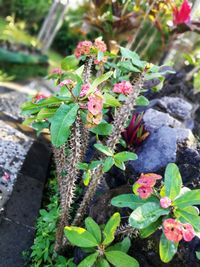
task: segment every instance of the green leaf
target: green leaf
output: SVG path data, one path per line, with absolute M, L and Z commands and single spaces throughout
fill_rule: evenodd
M 178 244 L 179 243 L 175 243 L 167 239 L 164 234 L 162 234 L 159 245 L 159 252 L 161 260 L 165 263 L 166 263 L 170 262 L 176 253 L 177 252 Z
M 146 97 L 142 96 L 138 96 L 140 97 L 137 97 L 136 101 L 136 105 L 139 106 L 148 106 L 149 105 L 149 101 Z
M 121 251 L 125 253 L 128 253 L 128 249 L 129 250 L 131 246 L 131 242 L 129 237 L 125 237 L 123 240 L 123 241 L 117 243 L 112 246 L 110 246 L 105 250 L 108 251 Z
M 151 202 L 147 202 L 133 211 L 130 216 L 129 219 L 129 224 L 133 227 L 134 227 L 138 229 L 142 229 L 147 227 L 152 223 L 156 221 L 160 216 L 169 214 L 170 210 L 168 209 L 163 209 L 161 208 L 159 203 Z
M 195 89 L 199 91 L 200 89 L 200 71 L 196 73 L 195 72 L 194 78 L 193 85 Z
M 33 117 L 29 117 L 24 120 L 22 124 L 25 125 L 29 125 L 33 123 L 36 119 L 36 116 L 31 116 Z
M 93 266 L 96 261 L 98 256 L 98 252 L 96 252 L 88 256 L 82 261 L 79 263 L 78 267 L 93 267 Z
M 33 128 L 37 131 L 37 135 L 39 135 L 43 129 L 45 129 L 49 128 L 49 122 L 45 121 L 41 121 L 43 122 L 36 122 L 32 123 L 32 128 Z
M 121 68 L 129 71 L 130 73 L 130 71 L 133 72 L 140 72 L 141 70 L 133 66 L 133 64 L 129 61 L 121 61 L 116 65 Z
M 173 200 L 178 196 L 181 190 L 182 185 L 182 181 L 181 176 L 179 170 L 179 169 L 176 164 L 172 163 L 169 163 L 166 168 L 165 173 L 164 181 L 165 189 L 166 196 Z
M 114 159 L 111 157 L 107 157 L 104 162 L 103 165 L 103 172 L 108 172 L 110 170 L 114 163 Z
M 108 93 L 104 93 L 104 105 L 110 107 L 117 107 L 121 106 L 120 102 L 115 97 Z
M 199 209 L 195 206 L 188 206 L 181 209 L 182 210 L 183 210 L 191 214 L 198 216 L 199 214 Z
M 138 157 L 137 156 L 135 153 L 124 151 L 125 152 L 121 152 L 114 155 L 114 157 L 116 160 L 123 161 L 123 162 L 126 161 L 133 160 L 137 160 Z
M 113 154 L 113 153 L 108 147 L 101 144 L 95 144 L 94 146 L 95 148 L 103 153 L 108 156 L 112 156 Z
M 98 246 L 98 243 L 93 235 L 89 232 L 83 228 L 79 227 L 71 226 L 66 226 L 64 229 L 64 231 L 65 235 L 72 245 L 84 248 L 89 248 L 93 247 Z
M 82 82 L 77 83 L 76 85 L 72 90 L 73 95 L 76 97 L 78 97 L 80 94 L 82 86 Z
M 154 222 L 147 227 L 143 229 L 140 230 L 141 239 L 142 238 L 146 238 L 153 234 L 156 230 L 158 230 L 159 227 L 162 223 L 162 218 L 160 218 L 155 222 Z
M 119 160 L 115 159 L 114 158 L 115 164 L 114 162 L 115 166 L 124 171 L 126 168 L 125 164 L 123 164 L 125 163 Z
M 134 59 L 134 58 L 139 60 L 140 59 L 139 55 L 135 52 L 123 47 L 120 47 L 120 50 L 121 54 L 124 58 L 133 59 Z
M 199 259 L 200 261 L 200 252 L 196 251 L 196 255 L 197 259 Z
M 112 125 L 106 122 L 101 122 L 100 124 L 95 127 L 90 129 L 90 131 L 96 134 L 106 136 L 106 135 L 110 135 L 112 131 Z
M 102 164 L 102 161 L 101 160 L 97 160 L 95 161 L 91 161 L 90 165 L 89 163 L 89 168 L 90 170 L 94 169 L 101 164 Z
M 66 71 L 77 69 L 75 68 L 78 66 L 79 60 L 74 56 L 76 55 L 72 55 L 65 57 L 61 62 L 61 68 Z
M 190 205 L 200 205 L 200 189 L 194 189 L 196 190 L 188 191 L 184 194 L 179 197 L 179 196 L 174 200 L 173 205 L 179 207 L 177 208 L 182 208 L 186 207 Z
M 101 231 L 99 226 L 91 217 L 87 217 L 85 220 L 85 224 L 86 228 L 88 231 L 89 232 L 93 235 L 98 243 L 99 244 L 100 244 L 102 236 L 101 238 Z
M 50 118 L 51 125 L 50 129 L 51 135 L 51 140 L 53 145 L 57 147 L 58 147 L 64 144 L 67 140 L 69 136 L 70 131 L 70 127 L 74 122 L 76 118 L 77 112 L 79 108 L 79 105 L 77 104 L 72 104 L 68 105 L 62 104 L 58 109 L 55 114 L 52 118 Z
M 114 213 L 105 226 L 103 233 L 105 238 L 103 242 L 104 245 L 108 245 L 114 240 L 115 236 L 115 232 L 117 228 L 120 224 L 120 219 L 121 221 L 120 214 L 118 213 Z
M 95 79 L 92 84 L 90 89 L 87 94 L 88 94 L 94 90 L 96 88 L 102 83 L 109 79 L 113 74 L 113 73 L 114 72 L 110 71 L 108 72 L 104 74 L 103 74 Z
M 52 117 L 55 113 L 57 110 L 57 108 L 42 108 L 37 115 L 37 119 L 40 120 L 46 119 Z
M 110 267 L 109 263 L 105 260 L 106 259 L 101 258 L 97 261 L 97 263 L 96 267 Z
M 194 215 L 186 211 L 179 209 L 178 209 L 174 211 L 174 215 L 182 222 L 191 224 L 194 227 L 195 231 L 199 232 L 200 230 L 200 216 L 196 215 Z
M 92 171 L 88 170 L 84 172 L 83 177 L 83 182 L 85 186 L 89 186 L 88 185 L 91 179 L 91 172 Z
M 88 170 L 88 164 L 86 163 L 82 163 L 80 162 L 77 164 L 77 168 L 80 170 Z
M 98 61 L 101 61 L 103 59 L 104 55 L 105 54 L 101 51 L 98 51 L 97 58 Z
M 51 97 L 50 97 L 46 99 L 42 100 L 38 103 L 32 103 L 31 101 L 27 102 L 24 103 L 21 107 L 22 111 L 26 111 L 38 108 L 39 107 L 46 107 L 50 105 L 53 105 L 58 104 L 62 102 L 63 102 L 63 100 L 53 96 Z
M 126 267 L 124 266 L 133 267 L 139 267 L 139 263 L 133 258 L 125 253 L 120 251 L 109 251 L 104 253 L 108 261 L 113 265 L 117 267 Z
M 112 197 L 111 204 L 114 206 L 124 208 L 122 207 L 127 207 L 134 210 L 135 209 L 148 202 L 155 202 L 159 203 L 159 201 L 156 197 L 152 196 L 146 200 L 142 199 L 138 196 L 133 194 L 124 194 L 117 196 L 113 198 Z

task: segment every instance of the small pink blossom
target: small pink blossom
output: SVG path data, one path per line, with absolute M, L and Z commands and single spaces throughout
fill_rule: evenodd
M 173 21 L 174 25 L 177 25 L 187 23 L 190 21 L 191 6 L 189 2 L 187 1 L 189 0 L 184 0 L 180 8 L 179 9 L 176 7 L 173 8 Z
M 175 220 L 175 219 L 169 218 L 171 219 L 166 219 L 163 223 L 163 230 L 165 235 L 168 240 L 178 243 L 182 238 L 183 237 L 182 232 L 182 227 L 181 223 Z
M 140 177 L 137 182 L 139 184 L 142 186 L 152 187 L 156 184 L 156 180 L 159 179 L 163 178 L 162 177 L 162 176 L 152 173 L 143 174 L 143 172 L 140 176 Z
M 5 171 L 2 177 L 2 180 L 5 182 L 9 182 L 10 180 L 10 175 L 6 172 Z
M 146 186 L 142 186 L 138 188 L 137 191 L 139 195 L 142 199 L 146 199 L 151 196 L 152 192 L 153 194 L 153 189 L 150 187 Z
M 56 74 L 61 75 L 63 73 L 61 69 L 59 68 L 55 68 L 51 70 L 50 74 Z
M 182 224 L 182 229 L 183 239 L 188 242 L 190 242 L 195 236 L 195 234 L 193 226 L 191 224 L 185 223 L 187 224 Z
M 64 80 L 59 83 L 59 87 L 60 85 L 61 87 L 67 85 L 65 86 L 70 85 L 74 85 L 74 81 L 73 81 L 69 79 L 65 80 Z
M 160 199 L 160 206 L 165 209 L 171 206 L 172 203 L 171 199 L 167 197 L 164 197 Z
M 93 115 L 97 115 L 97 114 L 101 113 L 103 106 L 103 98 L 100 92 L 99 94 L 99 91 L 96 91 L 96 92 L 88 97 L 89 101 L 88 102 L 88 108 L 89 112 L 93 114 Z
M 107 62 L 107 57 L 103 57 L 101 60 L 95 59 L 94 62 L 95 65 L 99 65 L 103 64 Z
M 88 82 L 87 84 L 83 84 L 81 88 L 80 97 L 82 97 L 86 96 L 86 95 L 90 88 L 90 84 Z
M 49 96 L 39 93 L 37 94 L 32 98 L 32 102 L 35 103 L 36 103 L 42 100 L 43 99 L 45 99 L 49 97 Z
M 87 121 L 86 128 L 92 128 L 99 124 L 100 124 L 101 120 L 102 122 L 102 117 L 103 117 L 102 113 L 98 113 L 97 115 L 93 115 L 92 113 L 88 112 L 87 117 L 86 116 Z
M 120 93 L 126 95 L 130 94 L 133 90 L 133 88 L 130 82 L 129 81 L 125 81 L 125 80 L 121 82 L 114 85 L 113 90 L 113 92 L 118 93 Z
M 90 49 L 91 51 L 92 45 L 93 45 L 91 41 L 82 41 L 80 42 L 79 42 L 75 50 L 75 55 L 78 59 L 81 55 L 89 55 L 90 53 Z
M 104 41 L 103 41 L 98 38 L 96 39 L 95 40 L 94 47 L 98 49 L 98 50 L 102 52 L 106 52 L 107 48 L 107 47 Z

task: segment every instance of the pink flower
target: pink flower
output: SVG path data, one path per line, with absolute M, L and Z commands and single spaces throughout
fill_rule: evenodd
M 89 111 L 86 118 L 87 120 L 86 128 L 92 128 L 99 124 L 100 124 L 101 120 L 102 122 L 102 117 L 103 117 L 102 113 L 97 113 L 99 114 L 94 115 L 91 113 Z
M 146 186 L 142 186 L 138 188 L 137 191 L 139 195 L 142 199 L 146 199 L 151 196 L 151 195 L 153 191 L 154 190 L 150 187 Z
M 62 74 L 62 70 L 59 68 L 55 68 L 51 70 L 50 74 L 56 74 L 61 75 Z
M 42 100 L 43 99 L 49 98 L 47 97 L 49 96 L 42 94 L 39 93 L 37 94 L 32 98 L 32 102 L 35 103 L 36 103 Z
M 74 81 L 73 81 L 69 79 L 65 80 L 64 80 L 59 83 L 59 87 L 60 85 L 61 87 L 67 85 L 65 86 L 70 85 L 74 85 Z
M 81 88 L 80 97 L 84 97 L 86 95 L 90 88 L 90 84 L 89 83 L 87 84 L 83 84 Z
M 89 101 L 88 102 L 88 109 L 93 115 L 97 115 L 97 114 L 101 113 L 103 106 L 103 98 L 100 92 L 98 91 L 88 97 Z
M 104 41 L 103 41 L 98 38 L 96 39 L 95 40 L 94 47 L 98 49 L 98 50 L 102 52 L 106 52 L 107 48 L 107 47 Z
M 130 82 L 124 80 L 124 81 L 121 82 L 114 85 L 113 90 L 113 92 L 118 93 L 120 93 L 126 95 L 130 94 L 133 90 L 133 88 Z
M 183 239 L 188 242 L 190 242 L 195 236 L 195 234 L 193 226 L 191 224 L 185 223 L 187 224 L 182 224 L 182 229 Z
M 91 41 L 82 41 L 80 42 L 79 42 L 75 50 L 75 55 L 78 59 L 81 55 L 89 55 L 90 53 L 90 49 L 91 51 L 92 45 L 93 45 Z
M 103 57 L 102 60 L 95 59 L 94 62 L 95 65 L 98 65 L 106 63 L 107 59 L 107 57 Z
M 154 173 L 150 173 L 144 174 L 142 173 L 140 176 L 140 177 L 137 182 L 139 184 L 142 186 L 152 187 L 156 184 L 156 180 L 159 179 L 160 179 L 163 177 L 159 175 Z
M 2 177 L 2 179 L 5 183 L 6 182 L 10 181 L 10 175 L 6 172 L 5 171 Z
M 171 206 L 172 203 L 171 199 L 167 197 L 164 197 L 160 199 L 160 206 L 165 209 Z
M 178 243 L 182 238 L 183 237 L 182 232 L 182 227 L 181 223 L 180 223 L 174 219 L 170 218 L 171 219 L 166 219 L 163 223 L 163 228 L 164 228 L 163 230 L 165 235 L 168 240 Z
M 179 10 L 177 7 L 174 7 L 173 10 L 173 21 L 174 25 L 177 25 L 187 23 L 190 21 L 191 6 L 189 2 L 187 1 L 189 0 L 184 0 Z

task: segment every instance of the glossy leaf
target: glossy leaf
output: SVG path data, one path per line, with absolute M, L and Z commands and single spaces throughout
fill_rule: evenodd
M 176 164 L 172 163 L 169 163 L 166 168 L 165 173 L 164 179 L 165 189 L 166 196 L 168 197 L 172 200 L 176 198 L 179 194 L 181 190 L 182 185 L 182 181 L 180 173 L 178 168 Z
M 83 175 L 83 182 L 85 186 L 88 186 L 91 179 L 91 172 L 92 171 L 88 170 L 84 172 Z
M 109 135 L 111 134 L 112 130 L 112 125 L 106 122 L 103 122 L 101 123 L 95 127 L 90 129 L 90 131 L 96 134 L 104 136 Z
M 108 93 L 105 93 L 104 96 L 104 105 L 111 107 L 117 107 L 121 106 L 120 102 L 115 97 Z
M 115 166 L 124 171 L 126 168 L 126 167 L 123 161 L 122 161 L 115 159 L 114 158 L 114 162 Z
M 110 170 L 114 163 L 114 159 L 111 157 L 107 157 L 103 164 L 103 172 L 108 172 Z
M 110 244 L 114 239 L 115 237 L 115 232 L 117 228 L 120 224 L 121 218 L 120 219 L 120 214 L 118 213 L 114 213 L 107 223 L 106 223 L 103 233 L 104 235 L 104 239 L 103 244 L 106 245 Z
M 185 192 L 185 194 L 181 195 L 182 196 L 176 198 L 173 203 L 175 207 L 176 206 L 180 208 L 186 207 L 192 205 L 200 205 L 200 189 L 196 189 L 194 190 L 193 190 Z
M 103 153 L 108 156 L 112 156 L 113 154 L 113 153 L 108 147 L 101 144 L 95 144 L 94 146 L 95 148 Z
M 125 152 L 121 152 L 114 155 L 114 157 L 116 160 L 123 161 L 123 162 L 126 161 L 133 160 L 137 160 L 138 157 L 137 156 L 135 153 L 124 151 Z
M 159 227 L 162 223 L 162 219 L 160 218 L 155 222 L 154 222 L 147 227 L 143 229 L 140 230 L 141 239 L 142 238 L 146 238 L 153 234 L 156 230 L 158 230 Z
M 96 267 L 110 267 L 110 265 L 105 259 L 101 258 L 97 261 Z
M 99 244 L 101 241 L 101 231 L 99 226 L 91 217 L 87 217 L 85 220 L 85 224 L 87 231 L 91 233 L 96 239 L 96 240 Z
M 104 253 L 108 261 L 113 265 L 117 267 L 126 267 L 124 266 L 133 267 L 139 267 L 139 263 L 133 258 L 125 253 L 120 251 L 108 251 Z
M 71 226 L 66 226 L 64 229 L 64 231 L 65 235 L 70 242 L 72 244 L 79 247 L 85 248 L 89 248 L 94 247 L 98 245 L 98 243 L 94 236 L 89 232 L 83 228 L 79 227 Z
M 163 209 L 161 208 L 159 203 L 152 202 L 148 202 L 139 207 L 132 212 L 129 218 L 129 222 L 132 227 L 134 227 L 138 229 L 142 229 L 147 227 L 152 223 L 156 221 L 160 216 L 169 214 L 170 210 L 168 209 Z
M 113 74 L 113 73 L 114 72 L 110 71 L 106 73 L 101 75 L 102 76 L 97 77 L 93 82 L 89 91 L 87 92 L 89 93 L 99 86 L 99 85 L 109 79 Z
M 130 71 L 133 72 L 138 72 L 142 71 L 134 66 L 133 65 L 131 62 L 132 61 L 121 61 L 116 65 L 123 70 L 124 69 L 129 71 L 130 73 Z
M 112 197 L 111 203 L 113 206 L 120 207 L 127 207 L 134 210 L 135 209 L 148 202 L 155 202 L 159 203 L 158 199 L 155 197 L 151 197 L 146 200 L 142 199 L 138 196 L 133 194 L 121 194 L 123 195 L 119 195 L 113 198 Z
M 46 119 L 52 117 L 55 113 L 57 110 L 57 108 L 42 108 L 37 115 L 37 119 L 40 120 Z
M 136 101 L 136 105 L 139 106 L 148 106 L 150 102 L 149 101 L 146 97 L 142 96 L 138 96 L 140 97 L 137 97 Z
M 105 250 L 108 251 L 121 251 L 125 253 L 128 253 L 128 249 L 129 250 L 131 246 L 131 242 L 129 237 L 125 237 L 122 241 L 117 243 L 112 246 L 110 246 Z
M 178 244 L 171 241 L 166 238 L 164 234 L 162 234 L 159 245 L 159 252 L 161 260 L 165 263 L 166 263 L 170 262 L 176 253 L 177 252 Z
M 50 118 L 51 125 L 50 129 L 51 135 L 51 140 L 53 145 L 57 147 L 58 147 L 64 144 L 67 140 L 69 136 L 70 132 L 70 127 L 74 122 L 76 118 L 77 112 L 79 108 L 79 105 L 77 104 L 72 104 L 68 105 L 62 104 L 58 109 L 55 114 L 52 118 Z
M 78 65 L 79 61 L 74 55 L 72 55 L 65 57 L 61 62 L 61 68 L 66 71 L 70 70 L 74 70 Z
M 93 266 L 96 261 L 98 256 L 98 252 L 96 252 L 88 256 L 82 261 L 79 263 L 77 267 L 93 267 Z

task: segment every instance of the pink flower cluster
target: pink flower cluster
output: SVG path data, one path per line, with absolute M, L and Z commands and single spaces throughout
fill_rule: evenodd
M 81 55 L 89 55 L 92 47 L 93 45 L 91 41 L 83 41 L 79 42 L 75 50 L 75 55 L 78 59 Z
M 54 74 L 61 75 L 63 73 L 61 69 L 59 68 L 55 68 L 51 70 L 50 74 Z
M 157 180 L 162 178 L 163 177 L 159 175 L 154 173 L 149 173 L 145 174 L 141 174 L 140 178 L 137 180 L 136 185 L 138 186 L 137 191 L 137 192 L 142 199 L 146 199 L 151 196 L 151 195 L 153 192 L 153 188 L 156 183 Z
M 122 94 L 126 95 L 130 94 L 133 90 L 133 88 L 130 82 L 129 81 L 125 81 L 125 80 L 121 82 L 114 85 L 113 90 L 113 92 Z
M 60 87 L 65 86 L 70 87 L 70 88 L 75 86 L 75 82 L 74 81 L 70 79 L 68 79 L 61 81 L 59 84 L 59 86 L 62 86 Z
M 98 52 L 98 51 L 103 52 L 103 53 L 107 51 L 107 47 L 105 43 L 105 42 L 98 38 L 96 38 L 94 44 L 90 41 L 83 41 L 79 42 L 75 50 L 75 56 L 78 58 L 83 55 L 89 56 L 90 55 L 96 56 Z M 102 60 L 98 60 L 94 58 L 94 63 L 97 64 L 101 64 L 106 62 L 107 61 L 107 57 L 103 57 L 103 59 Z
M 86 95 L 90 88 L 90 84 L 88 82 L 87 84 L 83 84 L 81 88 L 80 97 L 82 97 L 86 96 Z
M 87 107 L 88 107 L 87 122 L 87 123 L 86 127 L 89 128 L 95 127 L 97 125 L 101 122 L 103 115 L 102 116 L 103 101 L 103 97 L 100 91 L 97 90 L 87 98 L 89 99 Z
M 183 239 L 187 242 L 189 242 L 194 238 L 195 234 L 195 233 L 194 229 L 192 225 L 187 223 L 184 224 L 174 219 L 170 218 L 168 219 L 166 219 L 163 223 L 163 230 L 166 237 L 169 240 L 177 243 Z
M 178 7 L 174 7 L 173 10 L 173 21 L 174 25 L 184 24 L 189 22 L 190 20 L 191 6 L 189 2 L 187 1 L 189 0 L 184 0 L 179 10 Z

